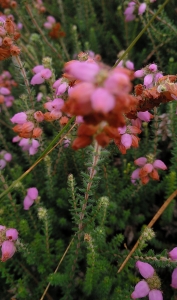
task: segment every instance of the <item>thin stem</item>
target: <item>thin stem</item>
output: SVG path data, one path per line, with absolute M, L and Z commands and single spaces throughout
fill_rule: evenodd
M 39 26 L 37 22 L 33 16 L 32 12 L 31 11 L 30 7 L 27 3 L 25 6 L 27 11 L 29 14 L 33 23 L 36 27 L 36 28 L 40 34 L 47 45 L 51 48 L 54 53 L 56 53 L 59 58 L 62 59 L 61 55 L 57 52 L 57 51 L 49 42 L 45 36 L 43 32 Z
M 170 0 L 166 0 L 159 8 L 157 11 L 150 20 L 147 24 L 141 31 L 128 47 L 123 54 L 117 61 L 114 65 L 113 67 L 116 67 L 123 58 L 126 57 L 126 56 L 137 42 L 143 34 L 154 20 L 157 16 L 163 9 L 165 6 Z
M 57 141 L 61 136 L 68 128 L 70 124 L 71 124 L 74 119 L 74 117 L 73 116 L 65 126 L 57 135 L 52 141 L 49 145 L 42 153 L 32 166 L 26 171 L 16 180 L 3 192 L 0 195 L 0 199 L 2 198 L 12 190 L 16 185 L 20 181 L 24 179 L 36 166 L 39 162 L 43 160 L 46 155 L 47 155 L 55 149 L 63 140 L 65 136 L 67 134 L 74 128 L 76 124 L 75 124 L 69 129 L 67 133 L 63 135 L 63 136 L 57 143 Z
M 58 264 L 56 270 L 55 268 L 54 274 L 56 274 L 61 264 L 69 249 L 74 239 L 74 236 L 71 240 L 64 253 Z M 50 283 L 49 283 L 44 291 L 44 292 L 41 298 L 39 299 L 42 300 L 43 300 L 45 296 L 45 295 L 47 292 L 50 286 Z
M 17 63 L 18 66 L 21 72 L 22 78 L 23 76 L 24 81 L 27 91 L 29 98 L 32 104 L 33 107 L 34 105 L 31 92 L 30 85 L 27 77 L 26 72 L 23 66 L 23 64 L 19 56 L 15 56 L 13 59 L 15 63 Z
M 171 202 L 176 196 L 177 194 L 177 190 L 173 192 L 170 196 L 164 203 L 161 207 L 157 212 L 150 222 L 147 226 L 149 228 L 151 228 L 159 218 Z M 136 243 L 124 261 L 121 265 L 119 269 L 118 268 L 118 273 L 120 273 L 130 258 L 137 248 L 142 238 L 143 232 L 140 237 L 137 241 Z

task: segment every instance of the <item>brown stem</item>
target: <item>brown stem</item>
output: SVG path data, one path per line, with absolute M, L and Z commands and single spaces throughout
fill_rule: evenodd
M 157 212 L 150 222 L 147 226 L 149 228 L 151 228 L 159 218 L 171 202 L 175 197 L 177 194 L 177 190 L 173 192 L 170 196 L 164 203 L 161 207 Z M 137 248 L 142 238 L 142 234 L 128 255 L 124 261 L 121 265 L 119 269 L 118 268 L 118 273 L 120 273 L 130 258 Z

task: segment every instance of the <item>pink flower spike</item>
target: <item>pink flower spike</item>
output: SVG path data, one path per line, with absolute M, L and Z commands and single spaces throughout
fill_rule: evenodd
M 177 268 L 175 268 L 172 273 L 172 278 L 171 287 L 175 288 L 176 290 L 177 288 Z
M 139 284 L 136 284 L 134 292 L 131 294 L 131 298 L 133 299 L 137 299 L 140 298 L 145 297 L 149 294 L 150 290 L 150 289 L 146 281 L 141 281 L 139 282 L 137 283 Z
M 121 142 L 126 149 L 129 149 L 131 147 L 132 143 L 132 138 L 130 134 L 126 134 L 126 133 L 122 135 L 121 138 Z
M 147 88 L 152 84 L 153 80 L 153 74 L 149 74 L 145 76 L 144 79 L 144 84 Z
M 14 241 L 18 239 L 18 232 L 15 228 L 11 228 L 6 231 L 6 236 L 9 240 L 13 240 Z
M 115 100 L 113 96 L 105 89 L 101 87 L 95 90 L 91 96 L 91 98 L 92 108 L 97 112 L 107 113 L 113 109 L 115 105 Z
M 27 196 L 24 198 L 23 207 L 24 205 L 24 210 L 29 210 L 29 209 L 32 205 L 34 203 L 34 199 L 33 201 L 29 196 Z
M 27 196 L 31 198 L 32 200 L 36 200 L 38 196 L 38 192 L 37 188 L 33 187 L 31 189 L 30 187 L 27 191 Z
M 10 119 L 12 123 L 22 124 L 26 122 L 27 120 L 27 116 L 25 112 L 21 112 L 16 114 Z
M 0 259 L 4 262 L 13 256 L 16 250 L 16 249 L 13 242 L 11 241 L 4 241 L 2 244 L 2 249 L 1 247 L 2 254 L 2 258 Z
M 145 12 L 147 4 L 146 6 L 146 3 L 142 3 L 139 7 L 138 12 L 139 15 L 141 15 Z
M 149 300 L 163 300 L 162 292 L 159 290 L 154 289 L 150 291 L 149 294 Z
M 145 157 L 141 157 L 139 158 L 134 161 L 135 165 L 141 166 L 140 167 L 145 165 L 147 161 L 147 158 Z
M 137 267 L 140 273 L 145 279 L 150 278 L 152 277 L 154 273 L 154 269 L 150 264 L 139 261 L 136 262 L 136 267 Z
M 159 169 L 166 170 L 167 168 L 167 166 L 160 160 L 155 160 L 153 164 L 153 167 L 157 169 Z
M 177 260 L 177 247 L 174 248 L 168 253 L 170 258 L 172 259 L 170 260 L 175 260 L 173 261 Z

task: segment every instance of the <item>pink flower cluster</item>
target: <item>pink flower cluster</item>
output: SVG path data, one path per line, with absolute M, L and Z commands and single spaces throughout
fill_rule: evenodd
M 17 125 L 13 127 L 13 131 L 18 133 L 19 136 L 25 138 L 38 138 L 40 137 L 42 133 L 42 130 L 39 126 L 38 128 L 38 123 L 43 121 L 44 119 L 43 113 L 41 111 L 35 112 L 31 110 L 30 111 L 24 112 L 20 112 L 16 114 L 10 119 L 12 123 L 17 123 Z
M 128 3 L 128 7 L 125 9 L 124 13 L 125 17 L 125 21 L 129 22 L 130 21 L 134 20 L 136 16 L 137 6 L 135 2 L 133 1 L 132 1 Z M 139 5 L 138 10 L 138 15 L 142 15 L 145 11 L 146 9 L 146 5 L 147 7 L 146 3 L 143 3 Z
M 52 75 L 52 73 L 50 69 L 46 68 L 45 69 L 43 65 L 38 65 L 33 68 L 33 71 L 35 74 L 32 78 L 30 83 L 33 85 L 40 84 L 44 83 L 46 79 L 47 80 L 50 79 Z
M 1 261 L 4 262 L 13 256 L 16 250 L 15 243 L 18 238 L 18 231 L 14 228 L 6 228 L 5 226 L 1 225 L 0 226 L 0 242 L 1 250 L 2 254 Z
M 19 142 L 18 145 L 23 148 L 21 149 L 24 151 L 28 151 L 29 153 L 29 155 L 35 155 L 38 151 L 38 149 L 40 145 L 38 141 L 32 138 L 31 139 L 29 138 L 21 138 L 18 136 L 17 136 L 13 138 L 12 141 L 12 142 L 16 143 L 14 142 Z
M 52 16 L 48 16 L 47 18 L 47 22 L 46 22 L 42 25 L 47 29 L 52 29 L 53 25 L 56 23 L 56 19 Z
M 153 157 L 154 156 L 150 155 L 146 157 L 141 157 L 135 160 L 134 163 L 140 167 L 133 171 L 133 172 L 131 176 L 131 180 L 133 184 L 138 180 L 140 179 L 142 183 L 143 184 L 147 184 L 151 178 L 155 180 L 159 180 L 158 169 L 166 170 L 167 168 L 167 167 L 161 160 L 157 160 L 153 161 Z
M 49 101 L 44 104 L 44 108 L 45 108 L 50 112 L 46 112 L 44 115 L 44 119 L 47 121 L 53 121 L 59 119 L 62 115 L 62 114 L 61 110 L 64 104 L 64 100 L 61 98 L 56 98 L 53 100 Z
M 8 161 L 9 163 L 12 159 L 12 155 L 6 151 L 4 150 L 3 149 L 0 153 L 0 170 L 2 170 L 6 165 Z
M 23 206 L 24 204 L 24 210 L 29 210 L 29 209 L 37 198 L 38 198 L 38 191 L 36 187 L 31 187 L 33 188 L 29 188 L 27 191 L 27 194 L 24 199 Z
M 157 65 L 153 63 L 140 70 L 137 70 L 134 74 L 135 77 L 139 78 L 144 77 L 144 84 L 147 89 L 148 89 L 154 86 L 155 84 L 159 79 L 159 78 L 163 77 L 162 72 L 158 71 L 158 69 Z
M 137 14 L 140 15 L 142 15 L 146 10 L 147 6 L 148 5 L 144 2 L 139 5 L 138 5 L 133 1 L 132 1 L 128 3 L 128 7 L 125 9 L 124 13 L 125 17 L 125 21 L 129 22 L 130 21 L 134 20 Z M 151 0 L 148 2 L 152 3 L 156 1 L 157 0 Z
M 0 104 L 4 104 L 3 103 L 7 106 L 5 107 L 11 107 L 13 103 L 14 99 L 15 98 L 11 95 L 11 91 L 12 87 L 18 86 L 17 85 L 17 84 L 12 78 L 11 74 L 7 71 L 3 71 L 1 75 L 0 76 Z
M 147 295 L 149 296 L 149 300 L 163 300 L 163 296 L 161 291 L 160 290 L 160 280 L 156 274 L 154 269 L 150 264 L 139 261 L 136 262 L 136 267 L 137 267 L 140 273 L 146 280 L 143 280 L 139 282 L 138 283 L 135 287 L 135 289 L 131 296 L 132 299 L 136 299 L 146 297 Z
M 141 133 L 141 130 L 136 126 L 131 126 L 127 125 L 129 126 L 120 127 L 118 128 L 119 134 L 120 132 L 121 137 L 120 141 L 116 141 L 116 145 L 117 145 L 122 154 L 126 154 L 126 150 L 130 148 L 131 147 L 133 147 L 138 148 L 139 138 L 135 135 Z

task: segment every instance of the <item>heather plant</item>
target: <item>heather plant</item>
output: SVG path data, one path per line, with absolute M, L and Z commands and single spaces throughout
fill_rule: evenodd
M 176 165 L 177 145 L 177 132 L 176 111 L 177 89 L 175 38 L 177 33 L 176 14 L 177 7 L 174 0 L 120 1 L 99 1 L 95 0 L 81 1 L 68 0 L 62 1 L 0 0 L 0 184 L 0 246 L 1 250 L 0 273 L 1 282 L 0 299 L 54 299 L 102 299 L 106 300 L 141 299 L 159 300 L 166 299 L 176 299 L 177 279 L 176 215 L 177 175 Z

